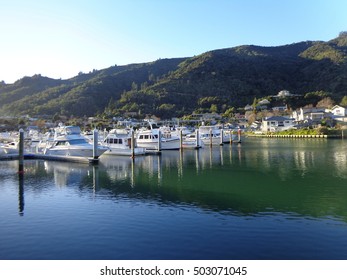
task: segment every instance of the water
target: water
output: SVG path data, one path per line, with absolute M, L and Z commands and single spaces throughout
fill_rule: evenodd
M 130 158 L 109 157 L 101 160 L 97 167 L 83 164 L 25 160 L 25 173 L 22 179 L 17 173 L 18 161 L 0 161 L 0 259 L 221 259 L 347 259 L 347 144 L 346 140 L 308 139 L 248 139 L 240 145 L 207 148 L 196 151 L 163 151 L 162 155 L 137 157 L 133 163 Z

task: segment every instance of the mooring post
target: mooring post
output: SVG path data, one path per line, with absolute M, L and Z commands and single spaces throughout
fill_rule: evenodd
M 212 147 L 212 129 L 209 130 L 210 142 L 210 147 Z
M 95 129 L 93 131 L 93 160 L 99 159 L 98 158 L 98 131 L 99 130 Z
M 241 130 L 239 127 L 238 132 L 238 143 L 241 143 Z
M 230 139 L 230 143 L 231 145 L 233 141 L 232 136 L 233 138 L 232 130 L 229 131 Z
M 23 174 L 24 172 L 24 131 L 25 130 L 21 129 L 19 131 L 19 161 L 18 172 L 19 174 Z
M 197 129 L 195 130 L 196 138 L 195 136 L 196 140 L 196 148 L 199 148 L 199 130 Z
M 224 133 L 224 129 L 221 129 L 220 132 L 221 137 L 220 144 L 222 147 L 223 143 Z
M 135 142 L 134 135 L 134 131 L 132 128 L 131 133 L 131 158 L 134 158 L 135 156 Z
M 183 146 L 183 136 L 181 128 L 179 131 L 180 146 L 180 150 L 182 150 Z
M 158 130 L 158 152 L 162 151 L 161 150 L 161 132 L 162 131 Z

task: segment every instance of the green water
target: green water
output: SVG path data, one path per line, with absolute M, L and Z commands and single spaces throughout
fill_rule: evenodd
M 133 161 L 129 158 L 102 157 L 98 166 L 82 164 L 31 160 L 25 161 L 25 174 L 21 180 L 17 173 L 18 161 L 0 161 L 0 259 L 347 259 L 347 141 L 336 139 L 259 139 L 247 138 L 241 145 L 235 144 L 197 150 L 163 151 L 161 156 L 153 155 L 138 157 Z

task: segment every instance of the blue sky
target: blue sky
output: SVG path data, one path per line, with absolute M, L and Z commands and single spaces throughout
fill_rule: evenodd
M 341 0 L 87 0 L 0 0 L 0 79 L 10 84 L 23 77 L 39 74 L 53 78 L 70 78 L 81 72 L 88 72 L 94 69 L 102 69 L 110 66 L 153 61 L 160 58 L 189 57 L 211 50 L 249 44 L 265 46 L 276 46 L 309 40 L 320 40 L 327 41 L 338 36 L 339 32 L 347 30 L 347 0 Z

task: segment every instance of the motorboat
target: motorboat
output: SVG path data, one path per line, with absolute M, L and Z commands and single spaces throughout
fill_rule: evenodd
M 203 142 L 200 138 L 201 137 L 197 137 L 197 133 L 193 133 L 186 135 L 182 140 L 182 148 L 189 149 L 198 149 L 204 147 L 204 143 Z
M 104 140 L 103 145 L 109 148 L 107 150 L 103 155 L 111 155 L 130 156 L 143 155 L 146 153 L 146 149 L 143 147 L 136 147 L 135 141 L 133 141 L 134 148 L 133 146 L 132 148 L 132 131 L 131 131 L 127 129 L 112 129 L 108 134 Z
M 155 123 L 150 123 L 150 121 L 148 126 L 137 131 L 136 136 L 136 142 L 138 147 L 146 148 L 146 150 L 178 150 L 180 147 L 180 138 L 177 136 L 170 133 L 170 130 L 166 130 L 162 131 Z
M 12 142 L 4 144 L 1 146 L 1 150 L 0 154 L 8 154 L 12 155 L 17 154 L 18 156 L 19 152 L 19 141 L 12 141 Z
M 200 126 L 199 129 L 199 136 L 202 142 L 206 145 L 222 145 L 225 143 L 230 143 L 230 140 L 235 140 L 233 139 L 234 135 L 228 130 L 225 130 L 218 126 Z
M 85 137 L 81 133 L 80 127 L 76 126 L 65 126 L 61 125 L 55 129 L 53 139 L 48 139 L 42 151 L 44 155 L 58 156 L 81 157 L 85 157 L 89 158 L 94 156 L 94 145 Z M 106 152 L 108 148 L 97 144 L 96 156 L 99 156 Z

